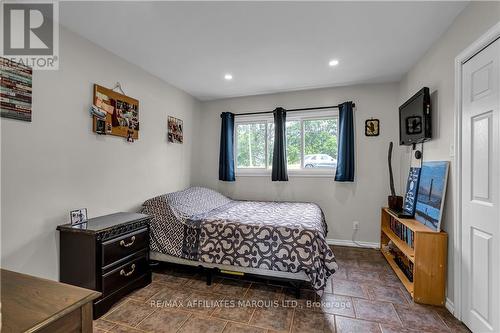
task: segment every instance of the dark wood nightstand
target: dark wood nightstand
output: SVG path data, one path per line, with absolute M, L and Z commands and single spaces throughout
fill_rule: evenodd
M 94 218 L 81 225 L 73 226 L 69 224 L 61 225 L 56 228 L 60 231 L 60 281 L 66 283 L 101 292 L 102 296 L 94 301 L 94 319 L 98 318 L 108 311 L 113 304 L 132 291 L 145 286 L 151 283 L 151 270 L 148 263 L 149 259 L 149 227 L 150 217 L 144 214 L 132 213 L 117 213 L 110 215 Z

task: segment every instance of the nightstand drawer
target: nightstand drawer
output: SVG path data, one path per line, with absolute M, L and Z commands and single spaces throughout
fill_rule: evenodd
M 135 259 L 134 259 L 102 276 L 102 290 L 103 296 L 109 295 L 111 293 L 125 286 L 136 279 L 145 274 L 149 272 L 149 267 L 146 255 L 143 255 Z
M 102 243 L 102 268 L 109 265 L 138 251 L 142 250 L 148 247 L 148 229 L 144 228 L 139 230 Z

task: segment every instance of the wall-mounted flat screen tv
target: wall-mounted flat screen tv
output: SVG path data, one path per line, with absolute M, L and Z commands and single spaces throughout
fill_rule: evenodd
M 432 136 L 431 111 L 431 103 L 429 89 L 430 88 L 424 87 L 407 101 L 399 107 L 400 131 L 400 145 L 411 145 L 424 142 L 430 140 Z

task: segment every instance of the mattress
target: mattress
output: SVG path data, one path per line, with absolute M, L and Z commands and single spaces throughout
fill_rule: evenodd
M 326 243 L 327 228 L 322 211 L 317 205 L 310 203 L 246 201 L 232 200 L 215 191 L 200 187 L 193 187 L 182 191 L 162 195 L 148 200 L 144 203 L 142 212 L 151 216 L 150 251 L 184 259 L 205 263 L 257 269 L 271 271 L 305 274 L 315 290 L 320 294 L 325 287 L 328 279 L 338 268 L 332 251 Z

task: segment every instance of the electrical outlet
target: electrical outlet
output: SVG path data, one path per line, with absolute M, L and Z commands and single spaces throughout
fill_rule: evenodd
M 359 228 L 359 221 L 353 221 L 353 230 L 358 230 Z
M 455 149 L 453 144 L 450 144 L 449 151 L 449 155 L 450 157 L 454 157 L 455 155 Z

